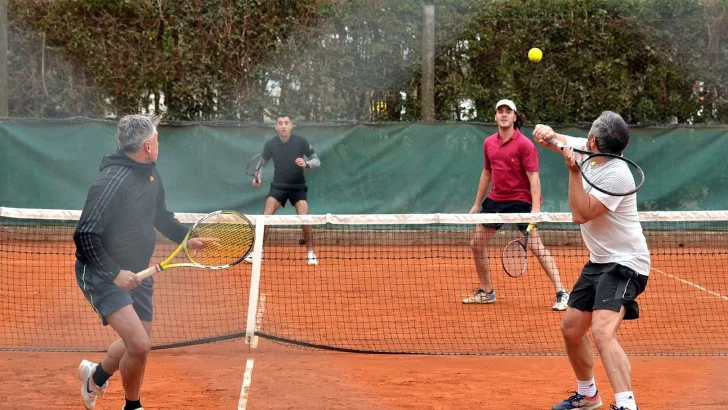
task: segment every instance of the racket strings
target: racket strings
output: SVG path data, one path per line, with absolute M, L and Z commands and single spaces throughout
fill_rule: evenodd
M 628 161 L 612 157 L 602 157 L 595 155 L 585 161 L 581 164 L 582 173 L 589 184 L 603 192 L 614 195 L 627 195 L 636 191 L 642 184 L 644 180 L 644 175 L 641 169 L 632 163 Z
M 248 163 L 246 167 L 246 174 L 249 176 L 255 176 L 261 167 L 262 154 L 256 154 Z
M 502 264 L 505 271 L 511 276 L 519 276 L 525 272 L 527 264 L 528 253 L 526 249 L 520 241 L 513 241 L 504 248 L 502 252 Z
M 189 258 L 192 262 L 208 267 L 219 267 L 234 264 L 243 258 L 251 248 L 254 242 L 254 231 L 248 220 L 241 215 L 229 213 L 214 215 L 201 221 L 191 230 L 189 238 L 206 238 L 205 245 L 200 249 L 193 249 L 188 243 L 186 251 Z

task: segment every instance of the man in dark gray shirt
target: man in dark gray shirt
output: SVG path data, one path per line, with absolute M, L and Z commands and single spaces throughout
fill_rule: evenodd
M 305 138 L 291 133 L 293 125 L 289 115 L 279 115 L 276 119 L 275 129 L 279 137 L 267 141 L 264 148 L 259 169 L 252 182 L 254 187 L 260 187 L 263 168 L 271 159 L 275 165 L 273 179 L 269 193 L 265 204 L 264 215 L 272 215 L 288 201 L 294 206 L 298 215 L 308 215 L 307 187 L 305 181 L 304 168 L 316 168 L 320 166 L 320 161 L 313 148 Z M 314 250 L 311 225 L 302 225 L 303 239 L 307 247 L 307 265 L 319 265 Z M 252 264 L 252 253 L 244 260 Z

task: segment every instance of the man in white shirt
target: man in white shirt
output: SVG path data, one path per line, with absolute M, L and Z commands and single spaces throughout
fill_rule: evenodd
M 570 148 L 577 148 L 589 151 L 622 154 L 629 141 L 629 126 L 617 113 L 605 111 L 593 123 L 587 139 L 571 137 L 555 133 L 550 126 L 537 125 L 532 135 L 538 144 L 560 152 L 549 140 L 556 139 L 566 144 L 563 154 L 569 173 L 569 202 L 574 222 L 580 225 L 583 239 L 590 252 L 590 257 L 573 288 L 561 326 L 567 354 L 578 381 L 578 391 L 564 401 L 553 406 L 553 410 L 583 409 L 590 410 L 600 408 L 602 404 L 593 375 L 594 355 L 587 333 L 590 328 L 609 380 L 615 392 L 616 404 L 609 407 L 614 410 L 638 410 L 631 387 L 631 369 L 628 357 L 617 340 L 617 331 L 622 320 L 638 319 L 640 313 L 635 298 L 645 290 L 649 273 L 650 255 L 639 219 L 635 194 L 624 196 L 611 196 L 594 189 L 584 181 L 580 172 L 578 155 Z M 589 176 L 619 184 L 632 177 L 628 169 L 609 162 L 590 165 Z

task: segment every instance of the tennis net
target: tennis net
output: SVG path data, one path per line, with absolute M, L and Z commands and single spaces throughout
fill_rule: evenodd
M 516 224 L 530 221 L 535 216 L 522 214 L 496 215 L 429 214 L 425 215 L 331 215 L 250 217 L 257 222 L 259 233 L 267 226 L 268 234 L 256 262 L 218 271 L 184 268 L 156 274 L 154 346 L 160 348 L 240 337 L 253 335 L 297 346 L 372 353 L 469 354 L 563 354 L 559 323 L 564 313 L 552 310 L 556 290 L 535 257 L 530 255 L 526 274 L 516 279 L 508 277 L 500 266 L 500 249 L 519 235 Z M 652 267 L 646 291 L 639 298 L 641 319 L 623 322 L 619 336 L 628 354 L 655 355 L 728 355 L 728 278 L 724 270 L 728 263 L 728 212 L 657 212 L 640 214 L 652 256 Z M 103 350 L 115 337 L 111 330 L 103 327 L 77 286 L 73 272 L 74 252 L 72 233 L 80 213 L 76 211 L 0 209 L 0 350 Z M 588 256 L 577 226 L 570 222 L 570 214 L 542 213 L 537 218 L 540 237 L 552 255 L 565 287 L 570 290 Z M 491 305 L 461 303 L 479 287 L 470 245 L 476 223 L 505 223 L 488 244 L 488 260 L 498 300 Z M 307 265 L 307 246 L 301 246 L 301 224 L 311 225 L 318 265 Z M 176 246 L 160 237 L 153 262 L 162 261 Z M 201 214 L 178 214 L 179 220 L 192 224 Z

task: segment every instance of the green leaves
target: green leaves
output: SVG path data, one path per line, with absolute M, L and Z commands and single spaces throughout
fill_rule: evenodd
M 11 115 L 37 117 L 102 116 L 147 110 L 151 94 L 164 98 L 166 120 L 230 120 L 257 121 L 283 110 L 304 121 L 358 120 L 363 121 L 419 120 L 423 0 L 352 0 L 178 0 L 98 0 L 80 1 L 10 0 L 10 47 Z M 637 123 L 695 122 L 728 121 L 728 48 L 725 0 L 587 0 L 440 0 L 436 2 L 436 119 L 459 118 L 461 100 L 473 100 L 476 121 L 492 121 L 492 102 L 504 97 L 513 98 L 530 122 L 575 123 L 592 120 L 604 109 L 616 110 Z M 527 61 L 526 52 L 532 47 L 542 48 L 545 57 L 538 65 Z

